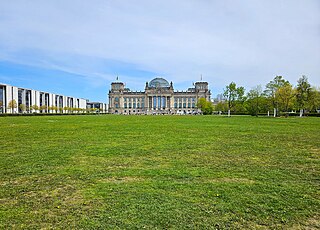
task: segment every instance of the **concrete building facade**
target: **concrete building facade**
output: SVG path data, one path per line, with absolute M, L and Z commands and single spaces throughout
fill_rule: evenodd
M 120 114 L 192 114 L 200 112 L 196 105 L 200 98 L 204 98 L 210 102 L 211 93 L 208 87 L 208 82 L 203 81 L 194 83 L 194 86 L 184 91 L 175 91 L 172 82 L 169 82 L 163 78 L 158 77 L 146 83 L 144 91 L 132 91 L 124 86 L 123 82 L 116 81 L 111 83 L 111 88 L 108 95 L 109 99 L 109 113 Z
M 88 109 L 92 111 L 105 113 L 109 112 L 107 110 L 107 105 L 106 103 L 96 102 L 87 102 L 87 109 Z
M 85 99 L 72 97 L 40 91 L 29 89 L 12 86 L 5 84 L 0 84 L 0 113 L 31 113 L 35 112 L 46 113 L 54 113 L 59 112 L 61 113 L 78 112 L 87 108 L 87 100 Z

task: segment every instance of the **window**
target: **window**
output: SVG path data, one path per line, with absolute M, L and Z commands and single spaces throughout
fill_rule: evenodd
M 166 106 L 166 98 L 164 97 L 162 97 L 161 107 L 164 109 Z
M 156 102 L 157 98 L 155 95 L 153 98 L 153 108 L 156 108 L 157 100 Z
M 124 103 L 124 108 L 127 108 L 127 103 Z

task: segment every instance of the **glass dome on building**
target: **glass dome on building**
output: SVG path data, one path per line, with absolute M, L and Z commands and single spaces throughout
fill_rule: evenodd
M 170 85 L 167 80 L 166 80 L 163 78 L 154 78 L 154 79 L 150 81 L 149 86 L 149 87 L 156 88 L 170 87 Z

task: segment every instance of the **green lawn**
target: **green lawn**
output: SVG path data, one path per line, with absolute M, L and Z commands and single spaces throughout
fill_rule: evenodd
M 133 229 L 166 229 L 170 228 L 177 229 L 267 229 L 274 228 L 313 229 L 320 228 L 320 118 L 275 118 L 196 116 L 124 116 L 102 115 L 100 116 L 52 116 L 30 117 L 0 117 L 0 228 L 34 228 Z

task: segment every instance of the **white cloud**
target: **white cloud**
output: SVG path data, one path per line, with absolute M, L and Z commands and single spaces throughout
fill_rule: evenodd
M 101 60 L 130 63 L 137 69 L 159 74 L 177 83 L 190 82 L 199 79 L 200 73 L 214 88 L 221 88 L 229 82 L 234 81 L 249 88 L 259 84 L 265 84 L 276 75 L 282 75 L 293 83 L 303 74 L 308 75 L 311 83 L 320 85 L 320 32 L 320 5 L 317 0 L 257 1 L 252 0 L 236 1 L 208 1 L 204 0 L 172 1 L 167 0 L 157 1 L 130 1 L 126 0 L 114 1 L 42 1 L 1 1 L 0 6 L 0 47 L 4 51 L 0 58 L 24 62 L 33 65 L 43 65 L 49 68 L 55 68 L 77 73 L 88 77 L 92 81 L 96 80 L 97 84 L 103 80 L 109 80 L 118 73 L 113 73 L 102 67 Z M 140 78 L 143 83 L 148 76 L 132 76 L 127 71 L 121 75 L 124 81 L 131 82 L 133 77 Z M 29 50 L 40 51 L 33 57 L 27 54 Z M 22 52 L 26 53 L 23 57 L 19 56 Z

